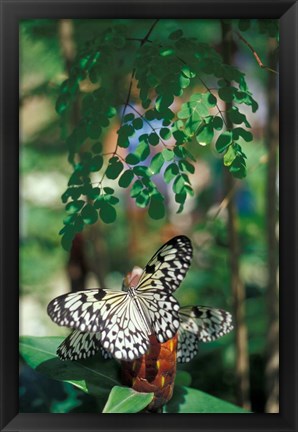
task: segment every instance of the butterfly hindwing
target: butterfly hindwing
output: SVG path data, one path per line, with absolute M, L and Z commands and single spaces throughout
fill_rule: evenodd
M 210 342 L 230 332 L 233 328 L 232 321 L 232 317 L 230 313 L 222 309 L 213 308 L 204 306 L 187 306 L 180 308 L 179 314 L 180 324 L 178 335 L 178 342 L 177 361 L 182 363 L 190 361 L 197 353 L 198 342 Z
M 82 332 L 78 330 L 74 330 L 59 346 L 57 350 L 58 357 L 62 360 L 78 360 L 87 358 L 92 356 L 96 354 L 100 348 L 100 341 L 98 333 L 88 333 Z

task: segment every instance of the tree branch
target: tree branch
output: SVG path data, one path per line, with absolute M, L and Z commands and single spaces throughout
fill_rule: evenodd
M 250 49 L 258 64 L 262 69 L 265 69 L 273 73 L 278 74 L 278 72 L 271 68 L 265 65 L 264 65 L 256 51 L 253 47 L 238 31 L 235 32 L 238 37 L 244 44 L 248 46 L 249 50 Z

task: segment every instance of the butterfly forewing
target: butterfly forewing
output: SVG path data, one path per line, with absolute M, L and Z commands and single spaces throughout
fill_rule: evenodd
M 157 251 L 147 264 L 141 276 L 138 284 L 135 290 L 140 291 L 152 290 L 153 288 L 162 290 L 164 292 L 173 292 L 178 288 L 184 278 L 187 271 L 191 263 L 192 255 L 192 246 L 190 240 L 185 236 L 177 236 L 170 240 Z
M 210 342 L 230 332 L 233 328 L 232 321 L 232 317 L 230 313 L 224 310 L 220 309 L 203 306 L 188 306 L 180 308 L 179 314 L 180 324 L 178 336 L 178 347 L 177 358 L 178 362 L 188 362 L 196 355 L 198 342 Z

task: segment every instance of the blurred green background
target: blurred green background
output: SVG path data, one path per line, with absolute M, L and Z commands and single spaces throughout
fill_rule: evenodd
M 67 78 L 66 58 L 61 46 L 61 30 L 66 23 L 70 30 L 70 47 L 77 53 L 86 42 L 111 25 L 118 24 L 129 26 L 132 37 L 143 37 L 150 25 L 150 20 L 126 20 L 29 20 L 20 22 L 20 172 L 21 208 L 20 277 L 20 335 L 68 335 L 68 330 L 55 325 L 46 314 L 47 303 L 56 296 L 71 291 L 71 281 L 78 276 L 82 276 L 86 288 L 101 286 L 112 289 L 120 289 L 123 276 L 135 265 L 143 266 L 156 250 L 171 237 L 178 234 L 188 235 L 193 242 L 194 254 L 192 266 L 177 293 L 181 305 L 207 305 L 233 311 L 226 208 L 213 218 L 225 195 L 222 162 L 212 147 L 200 147 L 195 143 L 192 151 L 197 156 L 196 173 L 192 180 L 196 195 L 188 201 L 183 215 L 177 215 L 174 199 L 168 189 L 168 216 L 160 221 L 151 220 L 143 210 L 136 208 L 123 189 L 117 191 L 120 201 L 117 221 L 109 226 L 100 222 L 86 230 L 76 245 L 80 252 L 72 251 L 72 257 L 61 248 L 59 234 L 65 214 L 61 198 L 72 170 L 67 161 L 67 148 L 61 136 L 60 119 L 54 109 L 61 82 Z M 245 112 L 253 128 L 254 142 L 242 144 L 247 157 L 248 174 L 246 179 L 238 182 L 235 196 L 240 244 L 240 274 L 245 286 L 245 303 L 250 371 L 250 387 L 249 396 L 252 411 L 264 413 L 267 399 L 265 370 L 268 345 L 268 304 L 266 297 L 268 282 L 268 269 L 266 208 L 268 197 L 266 192 L 267 152 L 265 141 L 268 108 L 267 103 L 268 72 L 258 66 L 250 50 L 235 37 L 234 63 L 244 72 L 254 97 L 260 106 L 255 116 Z M 199 354 L 193 361 L 178 368 L 188 371 L 192 377 L 191 386 L 237 404 L 235 368 L 235 331 L 214 343 L 200 345 Z M 96 401 L 90 396 L 84 395 L 70 385 L 51 381 L 31 370 L 20 360 L 20 412 L 96 412 Z M 179 27 L 187 34 L 220 49 L 222 34 L 219 20 L 162 20 L 154 32 L 154 37 L 162 40 Z M 261 34 L 255 22 L 244 34 L 265 64 L 268 60 L 268 33 Z M 106 133 L 106 146 L 113 145 L 118 122 L 114 122 Z M 114 92 L 121 91 L 121 70 L 112 70 Z M 128 50 L 126 69 L 133 53 Z M 238 19 L 232 24 L 238 27 Z

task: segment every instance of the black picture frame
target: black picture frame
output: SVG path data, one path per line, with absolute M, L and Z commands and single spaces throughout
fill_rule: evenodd
M 279 431 L 288 432 L 297 430 L 297 386 L 298 380 L 297 363 L 297 272 L 295 265 L 297 258 L 297 149 L 297 51 L 298 2 L 278 0 L 258 1 L 253 0 L 239 1 L 146 1 L 75 1 L 71 0 L 55 1 L 1 0 L 1 135 L 1 266 L 1 431 L 61 430 L 86 431 L 93 430 L 122 431 L 135 430 L 144 431 L 157 430 L 244 431 Z M 123 414 L 105 416 L 93 414 L 18 414 L 18 339 L 19 321 L 18 298 L 19 191 L 18 100 L 18 24 L 20 19 L 57 18 L 68 18 L 227 18 L 279 18 L 281 26 L 280 47 L 280 199 L 280 259 L 281 263 L 280 278 L 281 293 L 280 304 L 280 414 L 251 414 L 245 416 L 237 414 L 197 414 L 150 416 L 148 420 L 141 413 L 130 416 Z

